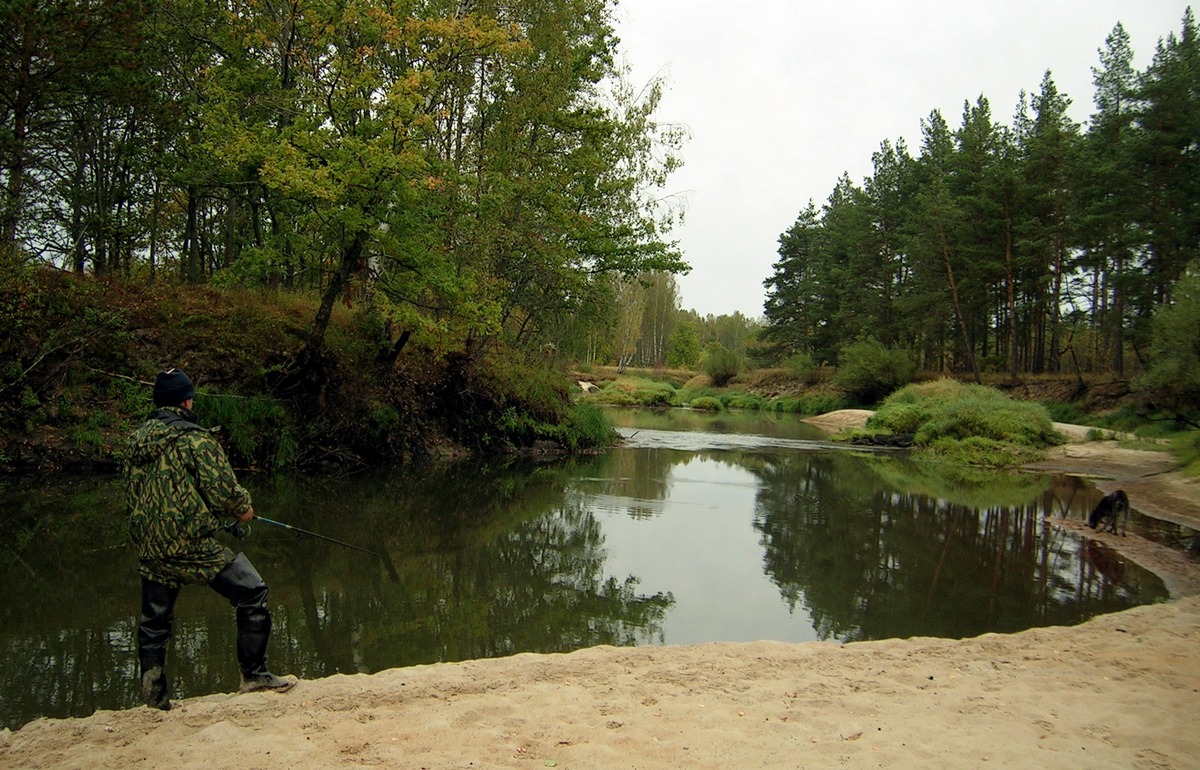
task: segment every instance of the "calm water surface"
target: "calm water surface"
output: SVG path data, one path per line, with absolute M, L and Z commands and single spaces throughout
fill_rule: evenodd
M 674 410 L 612 412 L 628 442 L 605 455 L 556 463 L 471 465 L 335 479 L 248 479 L 259 513 L 379 552 L 381 559 L 258 523 L 242 546 L 268 581 L 276 627 L 269 658 L 272 670 L 309 677 L 527 652 L 561 652 L 588 646 L 761 640 L 855 640 L 926 635 L 957 637 L 1077 621 L 1167 596 L 1161 581 L 1099 545 L 1048 526 L 1045 517 L 1083 517 L 1100 493 L 1068 477 L 940 473 L 911 463 L 901 452 L 865 453 L 831 445 L 814 429 L 793 418 L 754 414 L 717 416 Z M 112 479 L 88 479 L 51 488 L 0 488 L 0 573 L 7 602 L 0 606 L 0 726 L 15 727 L 39 716 L 66 716 L 137 705 L 134 635 L 138 597 L 137 561 L 125 542 L 122 490 Z M 179 697 L 234 690 L 237 685 L 232 610 L 210 591 L 194 586 L 182 593 L 168 669 Z

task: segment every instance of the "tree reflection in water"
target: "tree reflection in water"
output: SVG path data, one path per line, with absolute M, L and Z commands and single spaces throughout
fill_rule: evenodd
M 1075 480 L 1035 476 L 947 477 L 896 458 L 810 448 L 801 440 L 711 435 L 712 447 L 676 448 L 627 446 L 597 457 L 547 464 L 466 465 L 346 479 L 249 479 L 260 513 L 382 554 L 391 566 L 360 552 L 259 525 L 241 545 L 267 579 L 276 626 L 269 655 L 272 669 L 308 677 L 527 652 L 563 652 L 594 645 L 774 638 L 870 639 L 916 635 L 962 636 L 1080 620 L 1166 596 L 1160 581 L 1111 553 L 1043 524 L 1045 517 L 1084 515 L 1098 493 Z M 137 607 L 136 563 L 126 542 L 122 497 L 115 481 L 103 480 L 56 489 L 1 491 L 0 570 L 8 601 L 0 607 L 0 724 L 12 728 L 38 716 L 67 716 L 137 704 L 132 643 Z M 232 609 L 212 592 L 191 588 L 182 595 L 169 665 L 178 696 L 237 689 Z
M 1082 566 L 1098 562 L 1079 559 L 1077 539 L 1045 522 L 1068 511 L 1078 482 L 1060 481 L 1068 489 L 1057 489 L 1041 477 L 989 474 L 942 486 L 937 497 L 914 490 L 929 486 L 918 468 L 895 459 L 862 459 L 845 454 L 828 453 L 784 456 L 755 466 L 762 482 L 754 524 L 762 532 L 767 572 L 791 606 L 804 605 L 820 638 L 846 641 L 921 635 L 963 637 L 986 632 L 1010 632 L 1035 626 L 1077 623 L 1097 613 L 1154 600 L 1165 595 L 1161 582 L 1142 570 L 1103 571 Z

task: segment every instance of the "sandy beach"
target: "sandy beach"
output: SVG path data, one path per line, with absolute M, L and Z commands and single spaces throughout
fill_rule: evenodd
M 531 655 L 410 668 L 300 682 L 289 694 L 211 695 L 180 700 L 169 713 L 143 708 L 99 712 L 83 719 L 37 720 L 12 733 L 0 732 L 0 768 L 287 768 L 295 770 L 342 767 L 435 768 L 874 768 L 1038 767 L 1047 768 L 1200 768 L 1200 565 L 1188 555 L 1135 537 L 1094 534 L 1079 522 L 1055 521 L 1056 526 L 1076 528 L 1162 576 L 1173 596 L 1170 601 L 1097 618 L 1081 625 L 956 640 L 917 638 L 846 644 L 769 642 L 628 648 L 597 647 L 560 655 Z M 1124 488 L 1142 513 L 1200 528 L 1200 485 L 1174 471 L 1170 454 L 1122 448 L 1113 441 L 1075 442 L 1056 449 L 1037 468 L 1089 476 L 1103 489 Z M 825 416 L 831 426 L 863 419 L 861 413 Z

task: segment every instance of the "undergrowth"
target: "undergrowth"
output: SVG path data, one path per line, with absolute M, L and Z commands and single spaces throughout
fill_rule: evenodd
M 1038 403 L 1017 401 L 994 388 L 949 380 L 939 380 L 905 387 L 888 397 L 867 423 L 867 430 L 889 436 L 911 436 L 913 446 L 932 457 L 975 465 L 1005 467 L 1025 463 L 1038 456 L 1046 447 L 1060 443 L 1064 439 L 1054 430 L 1048 410 Z
M 338 304 L 319 358 L 306 364 L 308 388 L 300 393 L 276 388 L 294 368 L 317 308 L 317 298 L 304 293 L 170 284 L 128 284 L 48 270 L 20 270 L 0 272 L 0 397 L 0 469 L 34 471 L 76 466 L 110 470 L 118 465 L 125 438 L 151 411 L 150 392 L 157 371 L 174 366 L 185 370 L 197 385 L 196 411 L 203 426 L 221 425 L 220 438 L 235 466 L 261 470 L 382 465 L 437 456 L 461 456 L 462 449 L 486 452 L 525 448 L 548 441 L 569 452 L 610 443 L 613 432 L 598 410 L 572 406 L 562 374 L 495 341 L 488 353 L 447 353 L 421 342 L 410 342 L 394 361 L 383 362 L 379 354 L 400 333 L 370 316 L 370 303 Z

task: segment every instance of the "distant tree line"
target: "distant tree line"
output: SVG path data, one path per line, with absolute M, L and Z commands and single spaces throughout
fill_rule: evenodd
M 763 328 L 761 319 L 752 319 L 740 313 L 702 315 L 694 309 L 684 310 L 680 291 L 674 275 L 666 272 L 647 272 L 631 278 L 624 278 L 616 282 L 615 302 L 610 312 L 581 327 L 580 334 L 562 338 L 558 352 L 568 360 L 589 365 L 596 364 L 643 368 L 695 369 L 713 352 L 727 351 L 735 357 L 739 368 L 756 359 L 761 346 L 757 339 Z
M 323 299 L 305 351 L 319 351 L 332 308 L 340 298 L 372 303 L 400 346 L 410 333 L 435 334 L 467 347 L 498 338 L 531 347 L 585 336 L 587 327 L 613 315 L 621 279 L 687 269 L 674 245 L 663 238 L 676 212 L 656 191 L 677 164 L 682 131 L 654 120 L 660 85 L 634 89 L 617 63 L 611 0 L 110 0 L 15 0 L 0 11 L 0 255 L 10 266 L 37 262 L 96 276 L 319 291 Z
M 1180 279 L 1200 255 L 1200 42 L 1193 13 L 1187 9 L 1180 34 L 1162 39 L 1148 68 L 1135 72 L 1129 36 L 1119 23 L 1109 35 L 1094 69 L 1095 110 L 1085 128 L 1068 117 L 1069 98 L 1058 90 L 1049 71 L 1032 97 L 1022 93 L 1010 126 L 996 120 L 986 97 L 965 104 L 960 126 L 954 130 L 937 110 L 921 122 L 921 145 L 915 157 L 902 141 L 884 141 L 873 157 L 873 174 L 859 185 L 844 175 L 820 209 L 811 201 L 780 239 L 779 259 L 766 283 L 764 340 L 779 360 L 800 353 L 834 364 L 845 345 L 867 337 L 909 354 L 920 368 L 968 373 L 1112 372 L 1120 377 L 1132 362 L 1144 369 L 1150 349 L 1151 318 L 1171 301 Z

